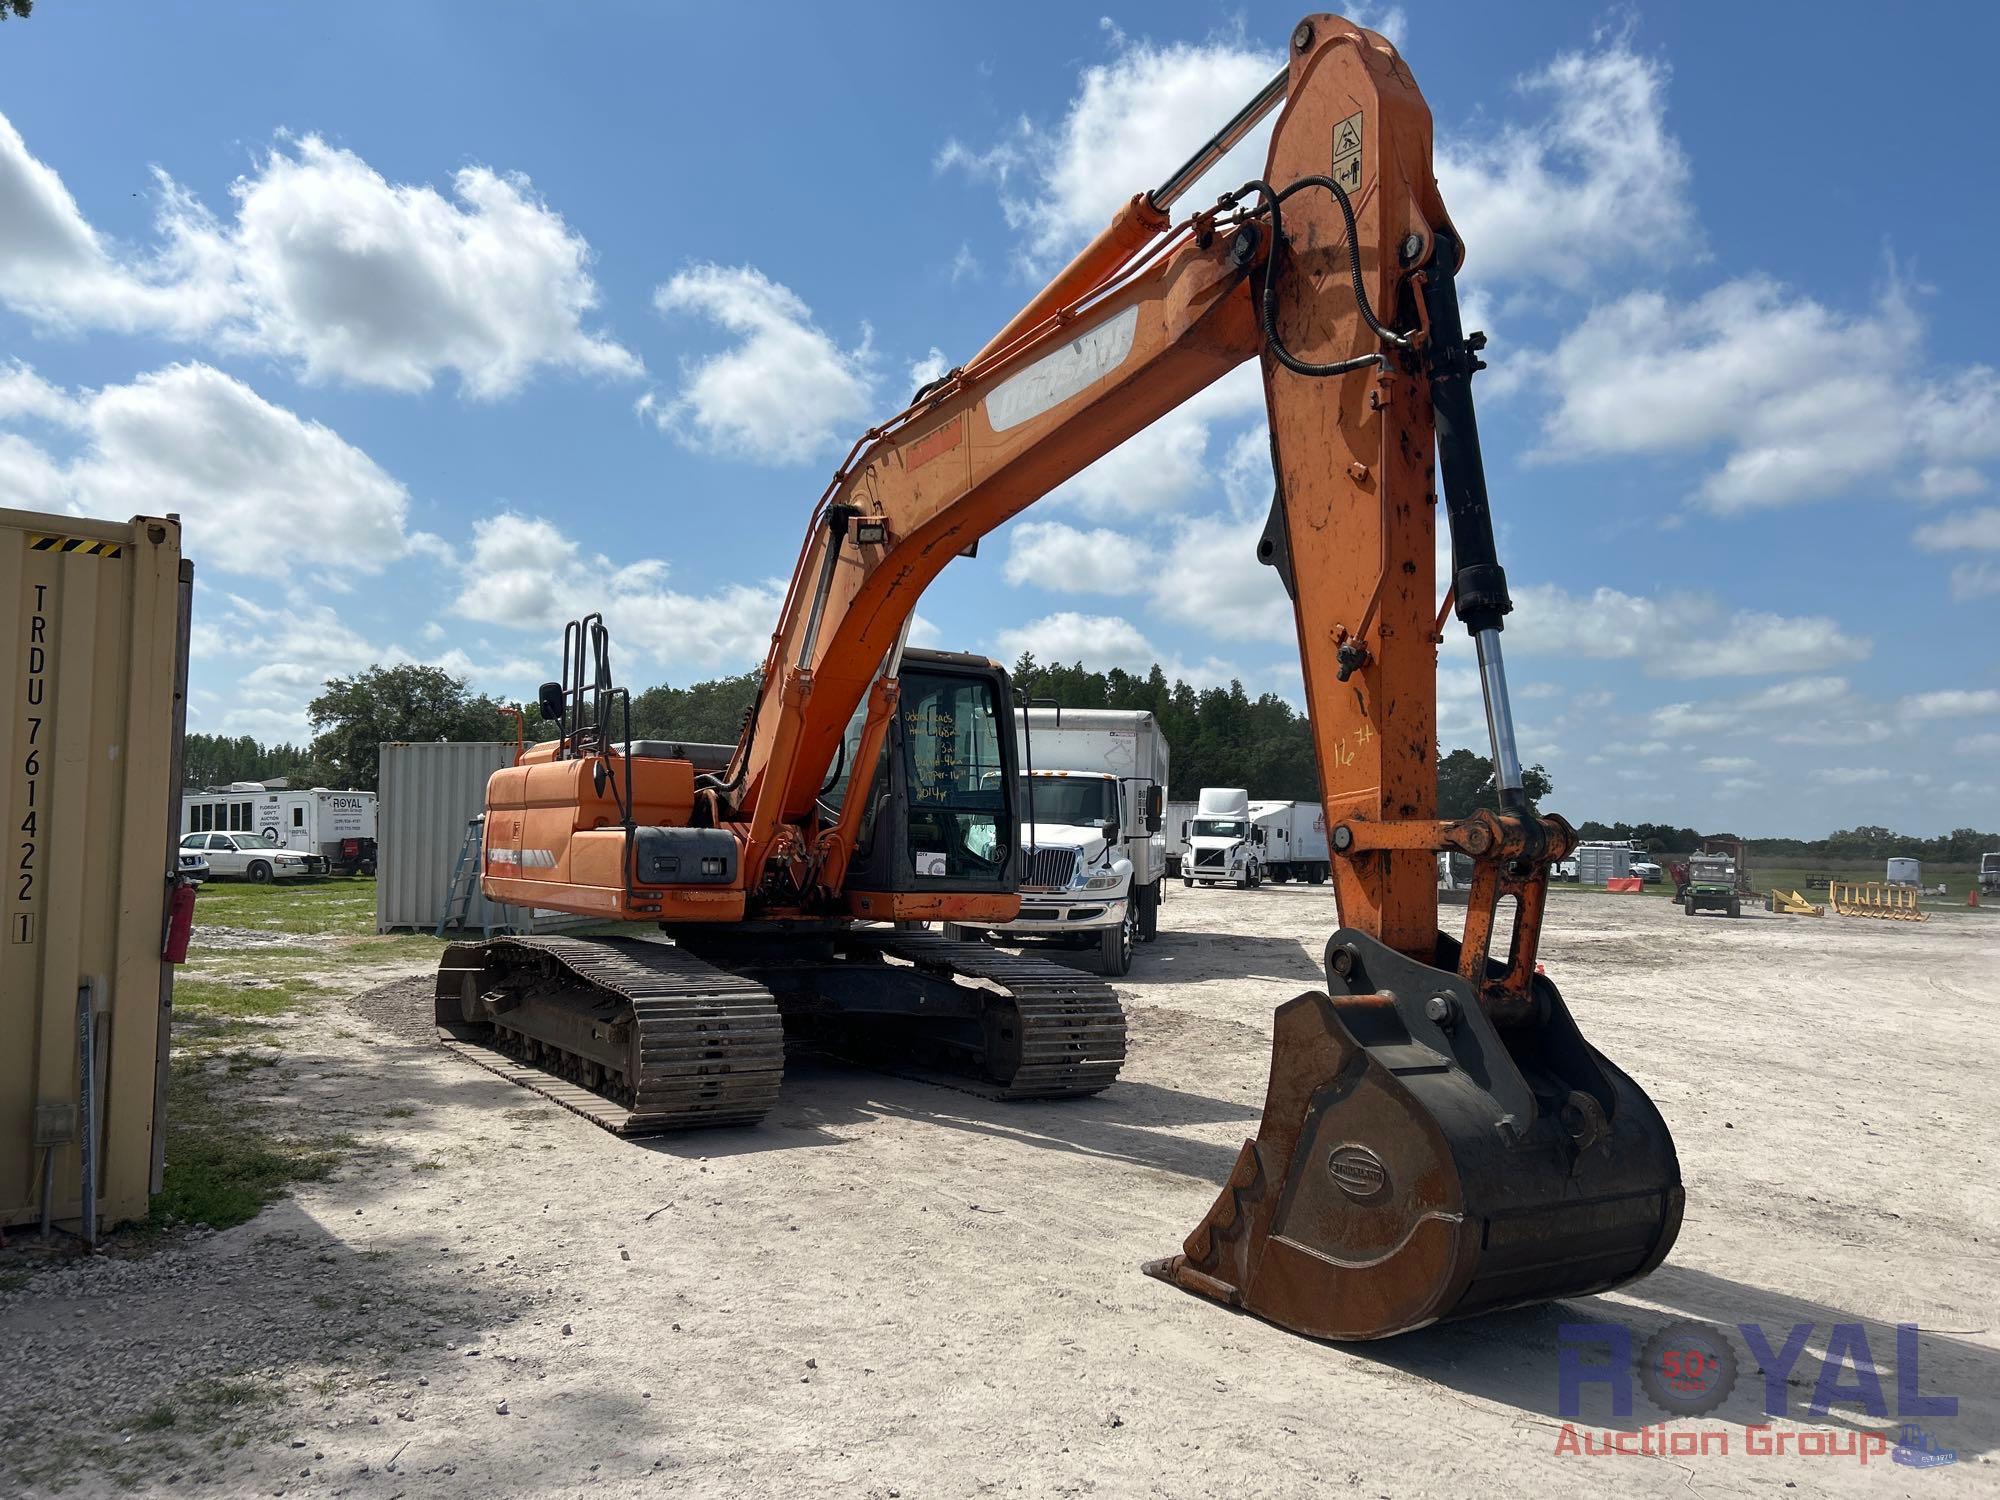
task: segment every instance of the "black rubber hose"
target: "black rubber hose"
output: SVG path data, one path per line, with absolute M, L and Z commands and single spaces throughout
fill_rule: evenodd
M 1251 180 L 1228 198 L 1229 202 L 1254 189 L 1263 201 L 1258 213 L 1268 213 L 1271 220 L 1272 245 L 1266 261 L 1259 301 L 1260 325 L 1272 352 L 1282 365 L 1296 373 L 1315 378 L 1329 377 L 1387 363 L 1384 356 L 1375 352 L 1342 361 L 1320 364 L 1299 359 L 1285 346 L 1276 329 L 1276 298 L 1275 277 L 1278 258 L 1288 248 L 1283 231 L 1281 203 L 1283 199 L 1309 186 L 1322 186 L 1332 191 L 1341 209 L 1346 230 L 1351 282 L 1359 310 L 1367 326 L 1382 340 L 1398 347 L 1408 347 L 1411 340 L 1384 327 L 1375 316 L 1367 297 L 1360 264 L 1355 219 L 1346 193 L 1331 178 L 1315 176 L 1299 179 L 1280 193 L 1260 178 Z

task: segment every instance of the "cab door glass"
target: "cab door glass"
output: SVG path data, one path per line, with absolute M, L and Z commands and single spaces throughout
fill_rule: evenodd
M 945 678 L 905 673 L 899 706 L 903 765 L 909 808 L 907 851 L 917 877 L 956 880 L 990 880 L 1003 876 L 1010 851 L 1012 829 L 1001 749 L 997 695 L 990 680 Z

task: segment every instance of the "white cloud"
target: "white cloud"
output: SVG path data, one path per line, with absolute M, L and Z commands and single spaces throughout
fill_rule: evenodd
M 427 390 L 444 371 L 455 371 L 465 392 L 484 399 L 510 394 L 541 366 L 617 377 L 640 374 L 637 356 L 582 323 L 599 301 L 586 241 L 535 195 L 527 178 L 470 165 L 454 173 L 450 200 L 428 185 L 391 184 L 359 157 L 312 135 L 280 142 L 231 186 L 235 218 L 226 224 L 163 173 L 158 173 L 157 248 L 146 256 L 122 255 L 91 227 L 54 171 L 33 157 L 13 125 L 0 117 L 0 299 L 45 328 L 149 332 L 206 341 L 225 351 L 272 355 L 291 361 L 307 380 L 334 380 L 406 391 Z
M 1698 245 L 1684 153 L 1665 126 L 1666 67 L 1614 37 L 1593 51 L 1566 53 L 1520 82 L 1521 96 L 1537 111 L 1530 119 L 1445 135 L 1436 149 L 1437 171 L 1447 204 L 1470 249 L 1469 272 L 1477 279 L 1583 281 L 1593 265 L 1612 259 L 1680 259 Z M 957 169 L 996 185 L 1006 222 L 1021 235 L 1020 258 L 1030 275 L 1043 275 L 1104 226 L 1134 193 L 1155 188 L 1274 75 L 1286 55 L 1236 34 L 1215 35 L 1200 43 L 1136 41 L 1110 26 L 1111 58 L 1084 68 L 1063 119 L 1051 126 L 1022 118 L 995 144 L 981 151 L 950 140 L 936 157 L 939 170 Z M 1188 192 L 1183 204 L 1202 204 L 1264 171 L 1275 116 L 1246 137 Z M 1366 7 L 1354 19 L 1400 45 L 1408 24 L 1401 7 Z
M 558 527 L 543 519 L 505 513 L 474 523 L 472 548 L 463 566 L 463 585 L 451 608 L 459 616 L 496 625 L 547 632 L 552 652 L 563 623 L 585 611 L 601 609 L 611 630 L 614 646 L 676 671 L 741 671 L 762 661 L 782 604 L 784 585 L 773 579 L 755 585 L 731 584 L 698 596 L 667 587 L 668 564 L 650 559 L 619 565 L 602 556 L 590 557 Z
M 1915 473 L 1905 490 L 1920 500 L 1963 491 L 1974 465 L 2000 457 L 2000 372 L 1976 365 L 1936 378 L 1920 370 L 1922 328 L 1904 288 L 1893 285 L 1870 314 L 1846 316 L 1764 278 L 1746 276 L 1685 304 L 1656 292 L 1638 292 L 1595 309 L 1549 353 L 1525 357 L 1554 393 L 1538 458 L 1549 461 L 1636 454 L 1722 455 L 1698 485 L 1697 501 L 1719 514 L 1834 497 L 1864 485 L 1890 486 Z
M 2000 713 L 2000 689 L 1946 689 L 1904 696 L 1897 704 L 1899 716 L 1909 720 L 1930 720 Z
M 794 293 L 750 266 L 726 267 L 710 263 L 691 266 L 655 289 L 655 306 L 662 314 L 689 313 L 708 319 L 740 340 L 729 350 L 682 362 L 680 390 L 669 400 L 641 397 L 640 410 L 689 446 L 759 463 L 802 463 L 821 455 L 833 442 L 857 438 L 870 411 L 873 393 L 872 352 L 867 328 L 859 345 L 845 350 L 813 322 L 809 307 Z
M 1944 551 L 1962 549 L 2000 550 L 2000 507 L 1986 507 L 1949 516 L 1919 527 L 1914 534 L 1916 544 L 1927 551 Z
M 1105 528 L 1082 531 L 1061 522 L 1022 522 L 1013 525 L 1003 575 L 1010 584 L 1031 585 L 1056 592 L 1080 592 L 1118 595 L 1145 592 L 1152 586 L 1153 550 L 1138 538 Z
M 1788 743 L 1830 742 L 1837 733 L 1851 743 L 1873 742 L 1888 737 L 1889 729 L 1871 709 L 1852 694 L 1847 678 L 1836 676 L 1799 677 L 1729 699 L 1669 703 L 1653 709 L 1647 716 L 1655 732 L 1666 737 L 1700 738 L 1720 734 L 1761 737 Z
M 1600 586 L 1589 597 L 1573 595 L 1556 585 L 1527 585 L 1514 590 L 1516 608 L 1508 622 L 1509 646 L 1518 655 L 1638 661 L 1648 676 L 1674 678 L 1749 675 L 1803 671 L 1864 658 L 1873 650 L 1869 639 L 1849 636 L 1825 616 L 1787 616 L 1744 610 L 1729 611 L 1711 595 L 1689 592 L 1647 598 Z
M 949 358 L 936 346 L 931 346 L 925 356 L 908 364 L 908 376 L 911 392 L 922 389 L 945 376 L 953 367 Z
M 1983 733 L 1964 737 L 1958 740 L 1955 746 L 1956 753 L 1966 755 L 2000 756 L 2000 733 Z
M 1158 664 L 1169 681 L 1184 680 L 1197 687 L 1220 686 L 1255 675 L 1270 683 L 1270 689 L 1296 700 L 1302 695 L 1295 666 L 1287 665 L 1246 675 L 1234 664 L 1211 657 L 1191 663 L 1159 649 L 1138 627 L 1123 617 L 1060 611 L 999 632 L 994 639 L 994 654 L 1009 666 L 1025 651 L 1044 664 L 1078 664 L 1097 670 L 1119 669 L 1142 675 Z
M 1160 516 L 1180 510 L 1189 499 L 1215 485 L 1219 477 L 1208 465 L 1211 428 L 1262 412 L 1264 403 L 1261 375 L 1255 362 L 1237 366 L 1051 492 L 1050 500 L 1071 504 L 1090 517 Z M 1269 497 L 1269 449 L 1261 421 L 1253 430 L 1240 436 L 1224 458 L 1223 483 L 1243 464 L 1237 453 L 1246 445 L 1262 458 L 1266 503 Z
M 374 665 L 417 663 L 439 667 L 466 680 L 476 690 L 517 697 L 547 673 L 552 663 L 496 652 L 487 641 L 473 643 L 484 655 L 476 656 L 462 648 L 413 652 L 398 644 L 377 645 L 355 630 L 340 610 L 292 597 L 281 607 L 266 606 L 240 594 L 229 594 L 219 603 L 198 586 L 192 653 L 197 664 L 224 669 L 230 689 L 220 708 L 201 720 L 221 732 L 303 743 L 311 734 L 305 709 L 330 677 L 350 675 Z
M 1741 756 L 1709 756 L 1702 759 L 1699 764 L 1701 769 L 1714 773 L 1738 773 L 1756 770 L 1759 763 L 1753 758 Z
M 1566 52 L 1519 84 L 1526 98 L 1547 101 L 1548 113 L 1528 123 L 1445 136 L 1434 149 L 1440 190 L 1467 247 L 1467 277 L 1472 280 L 1545 280 L 1572 287 L 1588 280 L 1594 265 L 1613 260 L 1683 261 L 1700 246 L 1686 155 L 1665 125 L 1668 67 L 1633 51 L 1628 41 L 1617 38 L 1595 52 Z
M 84 438 L 80 453 L 64 464 L 14 434 L 0 434 L 0 474 L 14 481 L 13 496 L 50 508 L 117 517 L 178 511 L 187 525 L 187 549 L 202 568 L 237 574 L 264 574 L 275 565 L 306 566 L 314 588 L 342 587 L 343 572 L 373 573 L 408 552 L 416 540 L 405 529 L 409 496 L 403 486 L 335 432 L 264 400 L 246 386 L 208 365 L 176 364 L 126 383 L 60 397 L 55 409 Z M 15 366 L 16 386 L 33 383 L 32 373 Z
M 1897 778 L 1900 773 L 1885 767 L 1873 766 L 1869 767 L 1835 767 L 1818 769 L 1812 772 L 1813 778 L 1825 784 L 1839 786 L 1852 786 L 1882 784 Z
M 1241 519 L 1217 513 L 1179 522 L 1154 580 L 1154 604 L 1161 613 L 1182 616 L 1207 631 L 1230 639 L 1294 642 L 1296 634 L 1292 603 L 1275 568 L 1258 561 L 1255 548 L 1264 526 L 1263 518 Z
M 1022 235 L 1021 256 L 1031 272 L 1047 271 L 1100 230 L 1135 193 L 1159 186 L 1210 134 L 1238 111 L 1283 66 L 1283 53 L 1252 46 L 1240 37 L 1222 37 L 1198 44 L 1134 41 L 1112 31 L 1113 59 L 1085 67 L 1063 121 L 1047 128 L 1022 119 L 1007 138 L 985 151 L 975 151 L 953 139 L 936 158 L 940 170 L 957 168 L 997 183 L 1007 224 Z M 1210 201 L 1221 184 L 1233 187 L 1263 171 L 1269 127 L 1238 144 L 1184 201 L 1190 204 Z
M 1950 590 L 1953 598 L 1961 602 L 2000 594 L 2000 564 L 1988 562 L 1959 564 L 1953 568 L 1950 579 Z

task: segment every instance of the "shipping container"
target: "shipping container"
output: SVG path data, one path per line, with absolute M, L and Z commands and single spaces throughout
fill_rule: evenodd
M 377 817 L 377 931 L 408 930 L 433 931 L 446 913 L 447 896 L 470 820 L 483 814 L 487 781 L 494 771 L 513 765 L 517 747 L 511 742 L 384 743 L 380 748 Z M 475 879 L 463 926 L 469 931 L 551 932 L 587 925 L 589 919 L 562 913 L 525 911 L 488 902 L 476 886 L 480 852 L 475 848 L 470 866 Z
M 0 741 L 8 760 L 0 784 L 0 815 L 8 832 L 7 876 L 0 893 L 0 1226 L 51 1220 L 88 1233 L 146 1215 L 163 1166 L 163 1119 L 172 968 L 163 958 L 173 888 L 192 570 L 181 558 L 178 520 L 143 517 L 121 524 L 0 509 Z
M 1579 882 L 1586 885 L 1602 885 L 1609 879 L 1629 877 L 1632 873 L 1633 851 L 1627 846 L 1599 844 L 1583 844 L 1576 851 Z

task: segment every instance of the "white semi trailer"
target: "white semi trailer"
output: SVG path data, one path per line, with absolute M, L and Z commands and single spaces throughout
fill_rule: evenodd
M 1254 800 L 1248 806 L 1261 873 L 1274 882 L 1299 881 L 1314 884 L 1324 883 L 1330 873 L 1330 856 L 1325 818 L 1320 804 L 1310 802 Z
M 1103 972 L 1115 976 L 1128 972 L 1135 943 L 1155 938 L 1167 854 L 1162 818 L 1171 751 L 1154 715 L 1145 711 L 1034 708 L 1018 710 L 1017 733 L 1023 777 L 1017 806 L 1024 821 L 1024 872 L 1021 913 L 1014 921 L 981 931 L 1096 947 Z

